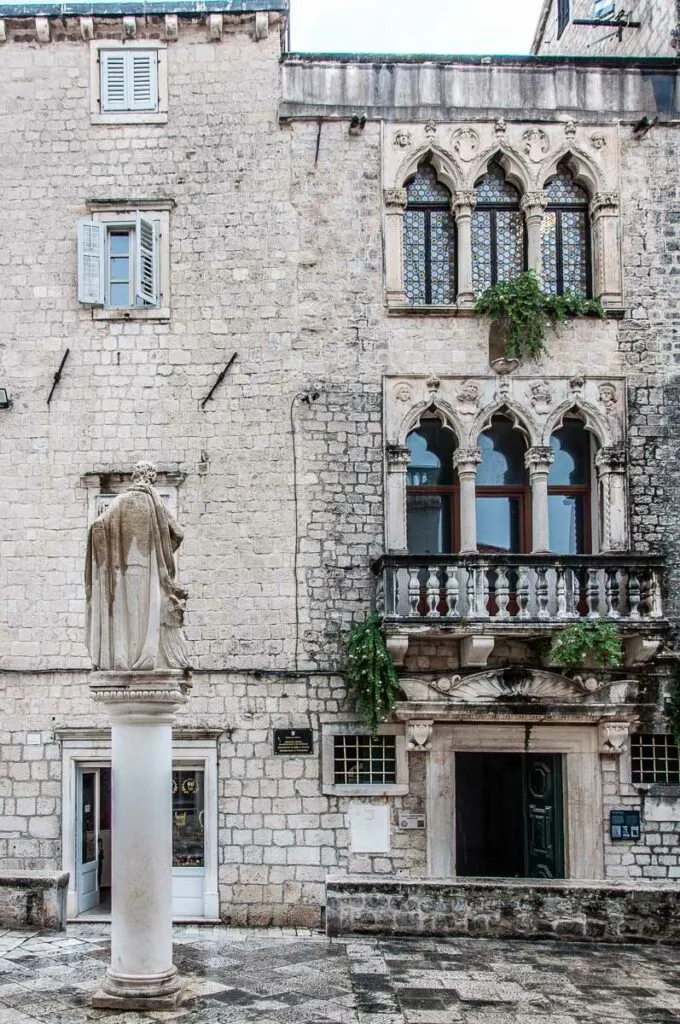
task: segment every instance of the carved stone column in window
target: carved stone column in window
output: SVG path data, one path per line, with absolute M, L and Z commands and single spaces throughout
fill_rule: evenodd
M 461 554 L 477 553 L 476 506 L 476 479 L 477 467 L 481 461 L 482 455 L 480 447 L 473 448 L 460 448 L 455 451 L 453 459 L 454 465 L 458 472 L 460 493 L 460 548 Z
M 602 447 L 596 454 L 595 461 L 598 475 L 600 499 L 601 535 L 600 548 L 604 551 L 623 551 L 627 549 L 627 511 L 626 488 L 626 450 L 620 446 Z
M 554 459 L 554 453 L 552 447 L 536 446 L 528 449 L 525 455 L 525 464 L 529 472 L 532 491 L 532 553 L 547 553 L 550 549 L 548 493 L 547 483 L 550 467 Z
M 406 476 L 410 458 L 410 451 L 408 447 L 399 445 L 390 445 L 387 449 L 387 487 L 386 502 L 387 508 L 386 531 L 386 546 L 388 551 L 395 552 L 405 552 L 407 547 L 406 494 Z
M 460 308 L 472 308 L 475 301 L 472 276 L 472 258 L 471 225 L 472 214 L 476 204 L 476 194 L 474 190 L 462 191 L 454 193 L 452 201 L 452 211 L 455 217 L 457 232 L 457 267 L 458 271 L 457 294 L 457 303 Z
M 590 208 L 594 278 L 594 294 L 604 306 L 619 307 L 623 304 L 621 264 L 620 259 L 620 217 L 618 192 L 598 192 L 591 201 Z
M 403 258 L 403 223 L 407 202 L 407 193 L 406 188 L 384 189 L 385 221 L 385 267 L 387 300 L 390 305 L 405 304 Z
M 525 217 L 527 236 L 527 268 L 535 272 L 540 279 L 542 270 L 541 243 L 541 230 L 544 212 L 548 203 L 548 194 L 544 191 L 526 192 L 522 197 L 520 205 Z

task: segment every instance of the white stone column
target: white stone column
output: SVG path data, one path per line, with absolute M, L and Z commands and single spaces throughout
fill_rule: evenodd
M 548 197 L 546 191 L 526 192 L 521 199 L 521 208 L 524 214 L 527 233 L 527 266 L 529 270 L 533 270 L 540 279 L 542 274 L 541 232 L 543 217 L 548 201 Z
M 532 491 L 532 554 L 545 553 L 550 551 L 549 525 L 548 489 L 547 485 L 549 470 L 554 458 L 554 453 L 551 447 L 536 446 L 528 449 L 525 455 L 525 464 L 529 472 Z
M 593 197 L 590 206 L 593 276 L 594 295 L 602 302 L 603 306 L 618 308 L 623 305 L 621 260 L 619 227 L 620 221 L 618 192 L 599 192 Z
M 457 470 L 459 479 L 460 501 L 460 531 L 461 537 L 460 554 L 470 554 L 477 553 L 476 505 L 476 477 L 477 467 L 481 460 L 482 456 L 480 447 L 457 449 L 454 454 L 454 466 Z
M 387 449 L 387 485 L 386 502 L 387 506 L 386 527 L 386 549 L 390 552 L 407 552 L 406 478 L 410 457 L 410 451 L 408 447 L 399 445 L 389 445 Z
M 627 547 L 627 535 L 626 464 L 626 455 L 624 447 L 612 446 L 600 448 L 596 455 L 595 460 L 599 486 L 600 506 L 600 551 L 625 551 Z
M 455 217 L 457 232 L 457 263 L 458 271 L 457 294 L 457 305 L 462 308 L 470 308 L 474 306 L 475 298 L 473 288 L 472 263 L 471 219 L 476 203 L 476 194 L 474 190 L 455 192 L 452 199 L 452 211 Z
M 388 305 L 403 305 L 407 301 L 404 291 L 403 252 L 403 220 L 407 202 L 407 193 L 406 188 L 384 189 L 385 255 L 386 292 Z
M 93 1005 L 100 1008 L 154 1010 L 176 1007 L 181 998 L 183 984 L 172 961 L 172 724 L 176 710 L 187 701 L 188 676 L 180 671 L 118 672 L 93 672 L 89 689 L 94 700 L 106 706 L 111 720 L 112 752 L 112 899 L 111 962 L 102 987 L 93 998 Z

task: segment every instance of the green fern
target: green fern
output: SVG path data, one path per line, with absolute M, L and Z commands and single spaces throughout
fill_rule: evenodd
M 394 709 L 399 689 L 398 678 L 381 629 L 379 616 L 375 613 L 351 631 L 348 641 L 348 660 L 345 676 L 348 689 L 356 701 L 357 712 L 375 736 L 379 722 L 387 717 Z
M 596 665 L 600 667 L 616 667 L 622 665 L 623 655 L 622 645 L 615 623 L 601 619 L 590 620 L 582 619 L 564 628 L 553 640 L 550 653 L 552 661 L 566 668 L 576 668 L 581 666 L 587 655 L 591 655 Z

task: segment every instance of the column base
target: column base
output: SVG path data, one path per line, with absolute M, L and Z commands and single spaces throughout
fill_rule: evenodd
M 186 983 L 179 975 L 175 965 L 169 970 L 158 974 L 144 975 L 132 975 L 120 974 L 108 969 L 102 988 L 92 996 L 91 1005 L 96 1008 L 134 1010 L 156 1010 L 175 1009 L 186 997 Z

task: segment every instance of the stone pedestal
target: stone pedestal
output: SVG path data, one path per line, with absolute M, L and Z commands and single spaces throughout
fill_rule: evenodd
M 111 963 L 101 989 L 93 997 L 92 1004 L 99 1008 L 155 1010 L 175 1007 L 182 998 L 183 984 L 172 961 L 172 724 L 176 710 L 186 702 L 190 675 L 181 671 L 125 672 L 93 672 L 90 685 L 91 697 L 107 707 L 111 720 L 112 742 L 112 944 Z

